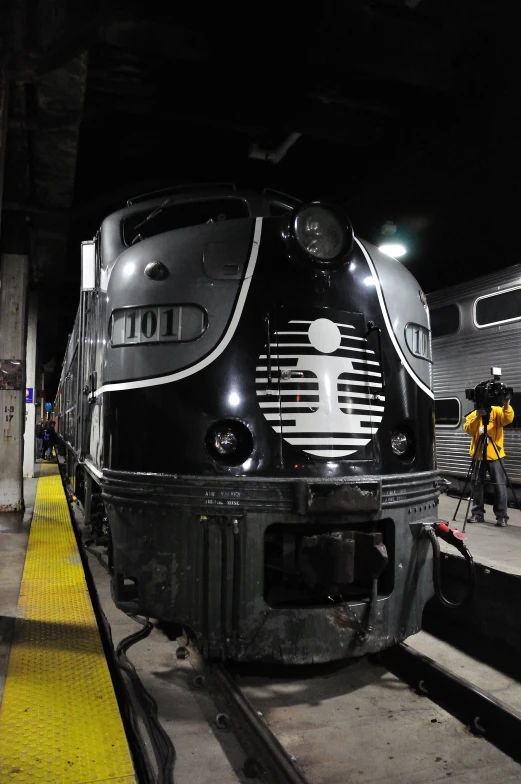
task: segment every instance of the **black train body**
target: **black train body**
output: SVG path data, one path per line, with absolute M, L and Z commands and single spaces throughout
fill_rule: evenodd
M 354 237 L 348 220 L 337 207 L 315 203 L 303 205 L 278 194 L 240 191 L 228 186 L 199 187 L 134 201 L 104 221 L 94 243 L 85 244 L 81 306 L 68 349 L 56 405 L 70 478 L 98 537 L 111 535 L 113 601 L 124 611 L 174 622 L 192 631 L 203 653 L 212 657 L 294 663 L 321 662 L 379 651 L 420 630 L 423 606 L 433 593 L 431 557 L 427 538 L 421 536 L 422 523 L 436 514 L 438 492 L 434 458 L 429 319 L 424 297 L 415 280 L 401 264 Z

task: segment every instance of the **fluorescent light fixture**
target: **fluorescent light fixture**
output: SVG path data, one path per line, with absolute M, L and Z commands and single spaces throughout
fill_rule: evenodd
M 399 258 L 407 254 L 407 250 L 403 244 L 397 243 L 385 243 L 379 246 L 379 250 L 383 253 L 390 256 L 395 258 Z

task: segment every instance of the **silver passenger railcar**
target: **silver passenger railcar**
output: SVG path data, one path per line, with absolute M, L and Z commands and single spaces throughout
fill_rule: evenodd
M 442 476 L 448 479 L 456 490 L 461 490 L 470 465 L 469 447 L 470 439 L 463 429 L 466 414 L 473 409 L 473 402 L 465 398 L 465 390 L 490 377 L 491 366 L 502 368 L 502 381 L 515 389 L 512 404 L 516 415 L 512 424 L 505 429 L 506 470 L 514 487 L 521 484 L 521 265 L 515 265 L 508 268 L 461 284 L 435 291 L 428 296 L 432 331 L 433 385 L 435 396 L 436 442 L 438 468 Z

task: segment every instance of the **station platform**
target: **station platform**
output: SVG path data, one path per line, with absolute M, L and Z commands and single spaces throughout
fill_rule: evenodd
M 465 532 L 468 537 L 467 543 L 476 563 L 513 575 L 521 575 L 521 511 L 513 508 L 508 509 L 509 518 L 508 525 L 503 528 L 495 526 L 495 517 L 491 505 L 485 505 L 485 523 L 467 523 Z M 462 530 L 468 501 L 464 498 L 461 502 L 455 522 L 453 518 L 460 498 L 442 495 L 439 500 L 439 517 L 449 522 L 452 527 Z M 440 542 L 441 550 L 452 555 L 456 552 L 450 545 Z
M 12 636 L 10 651 L 6 651 L 5 639 L 1 649 L 4 661 L 8 660 L 0 710 L 0 782 L 67 784 L 107 783 L 134 784 L 136 780 L 131 756 L 85 575 L 60 475 L 56 464 L 38 464 L 39 476 L 18 599 L 14 608 L 13 595 L 27 537 L 28 521 L 0 518 L 0 540 L 3 556 L 0 563 L 0 585 L 9 588 L 4 596 L 0 596 L 1 636 Z
M 474 559 L 475 570 L 475 589 L 472 601 L 456 609 L 445 607 L 434 598 L 426 605 L 423 618 L 423 628 L 444 639 L 448 640 L 464 649 L 469 646 L 481 647 L 484 656 L 487 649 L 489 658 L 501 657 L 504 661 L 502 665 L 510 671 L 520 673 L 521 649 L 521 627 L 518 622 L 521 602 L 521 510 L 508 507 L 509 520 L 507 527 L 497 527 L 492 507 L 485 504 L 485 523 L 466 523 L 467 545 Z M 454 601 L 459 601 L 467 594 L 469 575 L 463 556 L 451 546 L 440 540 L 442 589 L 445 596 Z M 439 519 L 446 520 L 452 528 L 462 530 L 466 511 L 467 502 L 464 498 L 454 521 L 452 521 L 460 498 L 442 495 L 439 500 Z

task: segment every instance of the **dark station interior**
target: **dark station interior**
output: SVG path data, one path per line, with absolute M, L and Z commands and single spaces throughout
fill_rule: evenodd
M 521 5 L 481 0 L 330 0 L 317 4 L 145 3 L 131 0 L 5 0 L 0 5 L 0 686 L 0 783 L 227 784 L 343 784 L 519 781 L 521 713 L 519 602 L 521 598 L 521 273 L 517 230 L 521 197 Z
M 280 4 L 253 16 L 214 5 L 177 7 L 174 14 L 136 2 L 16 2 L 2 7 L 3 49 L 9 90 L 3 92 L 2 111 L 6 155 L 2 202 L 4 245 L 19 242 L 31 245 L 31 283 L 40 293 L 39 339 L 43 362 L 60 364 L 75 313 L 79 280 L 79 242 L 93 237 L 103 217 L 137 193 L 188 182 L 230 182 L 256 188 L 271 187 L 303 199 L 327 198 L 343 204 L 358 234 L 376 242 L 386 221 L 393 221 L 410 249 L 406 264 L 427 292 L 516 262 L 515 230 L 519 183 L 517 77 L 521 64 L 516 38 L 518 8 L 501 9 L 487 0 L 440 0 L 325 3 L 312 17 Z M 49 400 L 57 384 L 57 374 L 49 378 Z M 284 144 L 294 133 L 300 136 L 285 153 Z M 266 160 L 251 154 L 263 150 Z

